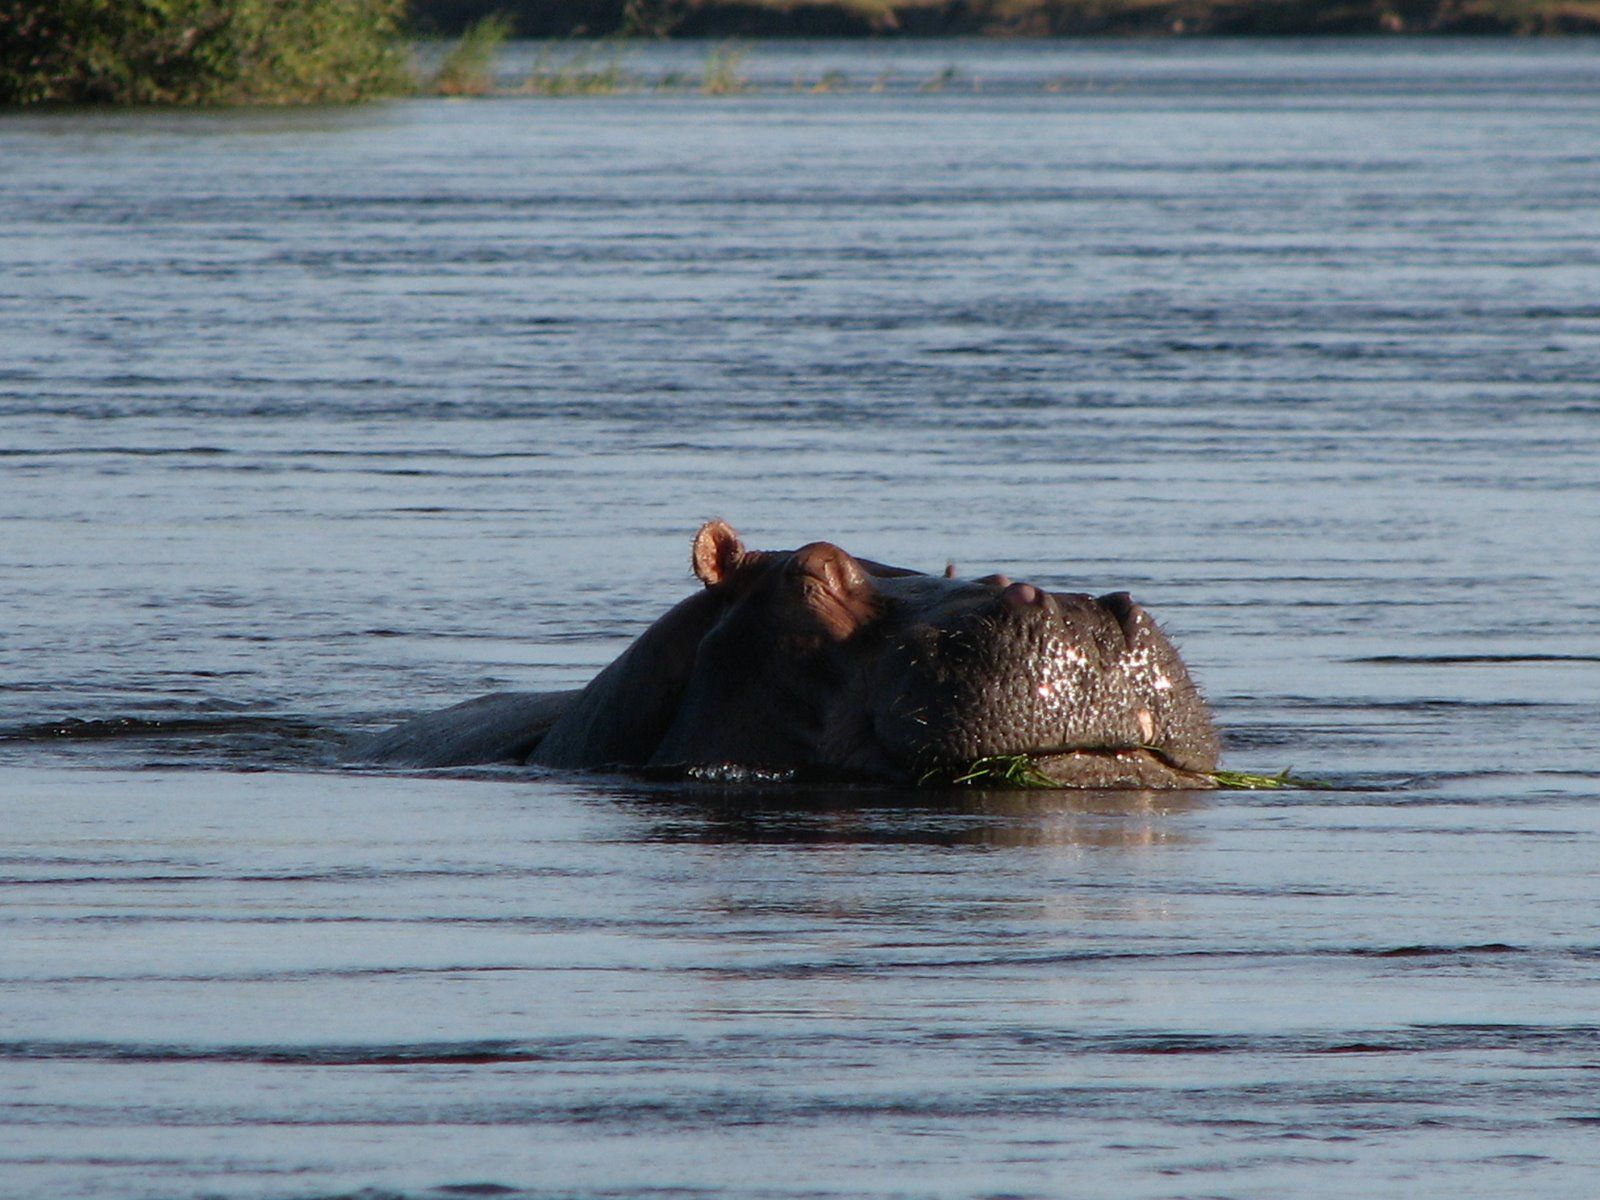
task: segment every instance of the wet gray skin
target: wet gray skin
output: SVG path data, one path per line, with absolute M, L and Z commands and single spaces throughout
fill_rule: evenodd
M 423 767 L 509 760 L 565 768 L 740 769 L 909 783 L 958 777 L 978 759 L 1028 754 L 1040 772 L 1061 786 L 1206 787 L 1219 746 L 1208 712 L 1176 651 L 1149 616 L 1123 592 L 1102 597 L 1050 592 L 996 575 L 971 581 L 929 576 L 852 557 L 832 543 L 814 543 L 791 552 L 747 551 L 730 526 L 712 521 L 694 539 L 694 569 L 706 588 L 670 611 L 580 693 L 498 694 L 426 716 L 354 746 L 355 758 Z
M 1122 592 L 1104 596 L 1047 592 L 1032 585 L 997 579 L 972 585 L 908 610 L 916 613 L 877 666 L 870 692 L 893 699 L 879 709 L 873 730 L 891 761 L 936 769 L 956 769 L 980 759 L 1029 753 L 1045 776 L 1079 786 L 1204 786 L 1219 757 L 1217 736 L 1206 707 L 1177 652 L 1147 613 Z

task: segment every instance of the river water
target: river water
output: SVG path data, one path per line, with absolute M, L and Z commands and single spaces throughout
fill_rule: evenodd
M 797 45 L 753 48 L 741 68 L 760 90 L 717 98 L 682 89 L 583 99 L 416 100 L 354 111 L 0 116 L 0 559 L 7 581 L 0 678 L 0 1196 L 1442 1197 L 1585 1196 L 1600 1169 L 1600 144 L 1600 46 L 1452 42 Z M 769 548 L 826 538 L 881 561 L 1135 595 L 1168 626 L 1215 705 L 1234 768 L 1320 776 L 1329 790 L 1149 795 L 684 788 L 519 772 L 365 773 L 332 765 L 340 735 L 489 690 L 578 685 L 688 588 L 688 537 L 715 514 Z M 690 70 L 706 47 L 630 50 L 640 78 Z

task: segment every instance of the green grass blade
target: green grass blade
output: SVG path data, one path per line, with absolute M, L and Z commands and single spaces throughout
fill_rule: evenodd
M 1333 786 L 1325 781 L 1292 775 L 1290 768 L 1275 775 L 1263 775 L 1225 770 L 1219 770 L 1207 773 L 1212 778 L 1219 788 L 1233 790 L 1263 790 L 1289 788 L 1326 789 Z
M 1048 775 L 1038 766 L 1034 755 L 1020 754 L 982 757 L 960 768 L 935 768 L 924 773 L 918 780 L 919 786 L 955 786 L 997 788 L 1060 788 L 1064 785 Z M 1288 768 L 1274 776 L 1227 770 L 1198 773 L 1212 780 L 1218 788 L 1230 790 L 1323 789 L 1331 787 L 1328 782 L 1295 775 Z

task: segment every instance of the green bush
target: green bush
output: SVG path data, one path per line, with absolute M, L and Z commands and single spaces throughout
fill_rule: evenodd
M 409 49 L 400 35 L 406 0 L 0 0 L 0 105 L 58 104 L 207 105 L 345 103 L 412 89 Z

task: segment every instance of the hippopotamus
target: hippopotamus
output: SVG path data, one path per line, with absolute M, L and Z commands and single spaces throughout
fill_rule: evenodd
M 512 762 L 550 768 L 630 770 L 717 778 L 823 778 L 913 784 L 970 778 L 974 763 L 1006 758 L 1030 763 L 1032 779 L 1066 787 L 1210 787 L 1220 744 L 1207 707 L 1171 642 L 1129 595 L 1054 592 L 997 574 L 971 579 L 926 574 L 857 557 L 826 541 L 787 551 L 751 551 L 724 521 L 710 521 L 693 538 L 692 567 L 703 588 L 663 615 L 587 686 L 576 691 L 493 694 L 421 717 L 355 744 L 354 758 L 398 766 L 448 766 Z

